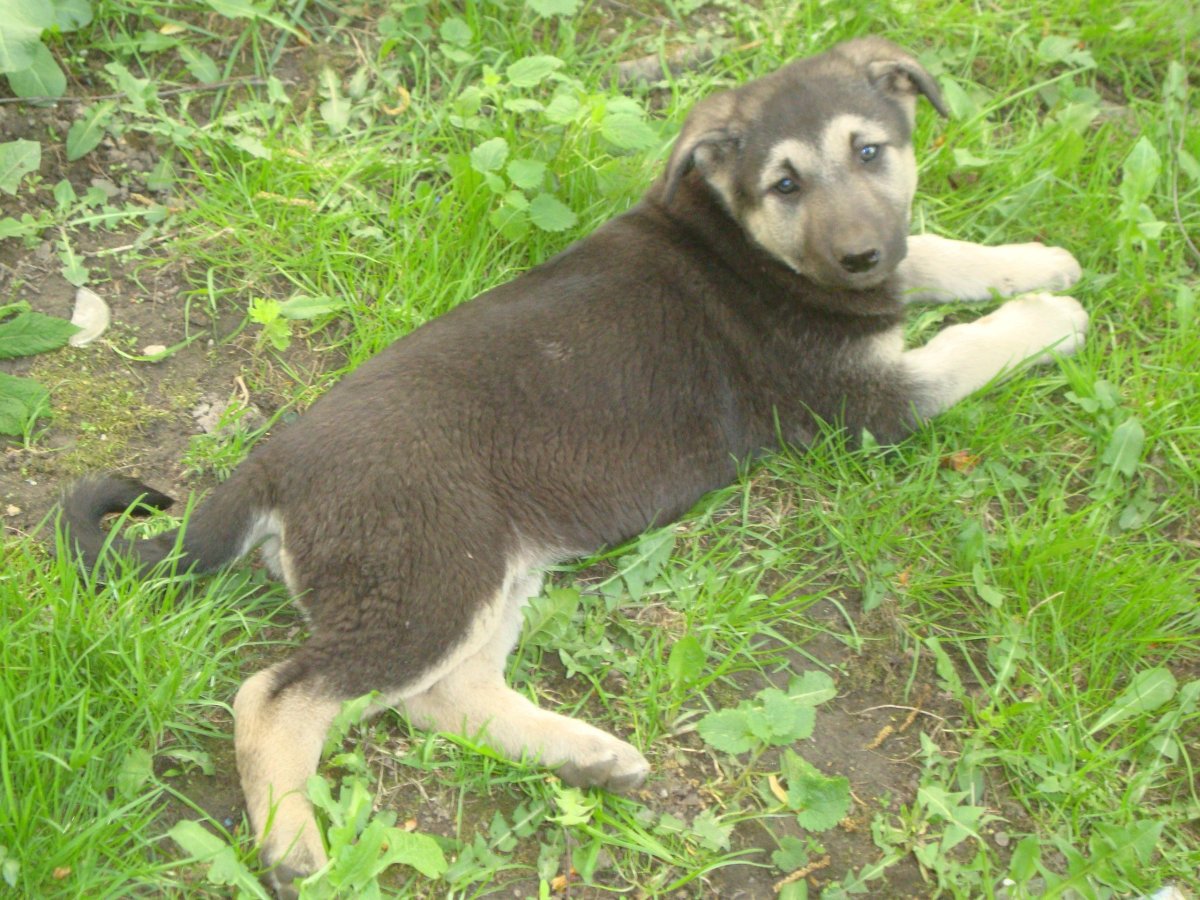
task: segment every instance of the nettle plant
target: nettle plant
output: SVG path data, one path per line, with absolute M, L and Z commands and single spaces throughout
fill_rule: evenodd
M 532 227 L 552 233 L 570 229 L 579 217 L 562 196 L 558 179 L 576 160 L 593 168 L 602 181 L 621 165 L 620 160 L 606 155 L 648 150 L 662 140 L 657 128 L 647 120 L 645 108 L 633 98 L 587 91 L 581 82 L 564 72 L 565 63 L 557 57 L 543 54 L 515 60 L 501 72 L 485 65 L 482 78 L 462 91 L 451 103 L 448 120 L 452 126 L 481 136 L 468 155 L 452 156 L 448 165 L 459 189 L 467 196 L 482 187 L 495 198 L 488 220 L 507 240 L 521 240 Z M 442 22 L 442 35 L 457 39 L 459 19 Z

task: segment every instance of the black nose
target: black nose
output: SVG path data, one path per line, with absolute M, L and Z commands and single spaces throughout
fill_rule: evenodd
M 878 249 L 872 249 L 861 253 L 843 255 L 840 260 L 841 265 L 846 271 L 856 274 L 866 272 L 875 267 L 880 260 L 881 255 Z

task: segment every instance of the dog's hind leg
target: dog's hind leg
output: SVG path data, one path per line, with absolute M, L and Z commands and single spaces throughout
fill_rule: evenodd
M 317 680 L 303 677 L 291 681 L 287 676 L 293 660 L 260 671 L 243 684 L 234 701 L 236 756 L 248 813 L 255 833 L 262 841 L 261 857 L 272 868 L 271 877 L 280 897 L 296 897 L 292 879 L 309 874 L 325 864 L 327 857 L 306 791 L 306 781 L 316 772 L 325 738 L 342 700 L 323 691 Z
M 517 641 L 521 625 L 523 605 L 537 592 L 541 577 L 528 574 L 515 579 L 505 598 L 504 614 L 486 645 L 462 661 L 427 690 L 404 699 L 402 706 L 415 723 L 422 727 L 471 735 L 484 734 L 490 743 L 512 758 L 529 758 L 557 771 L 564 781 L 574 786 L 597 786 L 621 793 L 638 787 L 649 773 L 649 764 L 636 748 L 608 733 L 576 719 L 542 709 L 507 685 L 504 676 L 505 661 Z
M 907 255 L 897 268 L 901 298 L 908 302 L 942 302 L 988 300 L 995 294 L 1012 295 L 1037 290 L 1061 290 L 1070 287 L 1081 275 L 1080 265 L 1068 251 L 1036 242 L 990 246 L 952 240 L 929 234 L 909 236 Z

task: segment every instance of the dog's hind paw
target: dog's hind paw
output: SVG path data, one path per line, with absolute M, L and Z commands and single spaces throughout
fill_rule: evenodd
M 593 748 L 591 752 L 562 764 L 555 771 L 564 782 L 573 787 L 600 787 L 615 793 L 626 793 L 635 789 L 643 783 L 650 770 L 649 763 L 637 749 L 623 741 L 607 736 L 608 740 Z

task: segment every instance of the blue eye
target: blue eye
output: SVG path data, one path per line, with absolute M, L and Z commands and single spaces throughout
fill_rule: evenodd
M 880 150 L 879 145 L 869 144 L 860 148 L 858 152 L 860 160 L 865 163 L 871 162 L 878 157 Z
M 772 188 L 776 193 L 783 194 L 790 194 L 799 190 L 799 184 L 793 179 L 789 177 L 784 177 L 777 182 Z

